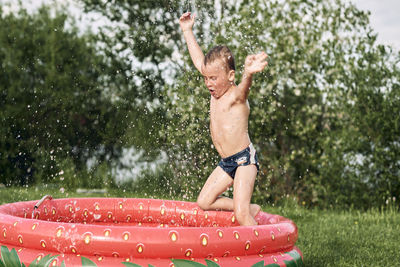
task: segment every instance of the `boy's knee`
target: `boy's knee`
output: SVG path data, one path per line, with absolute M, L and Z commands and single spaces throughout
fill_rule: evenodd
M 251 217 L 250 210 L 245 208 L 235 208 L 234 213 L 235 216 L 238 222 L 242 225 L 249 220 L 249 217 Z
M 208 210 L 210 207 L 210 205 L 206 199 L 199 196 L 197 200 L 197 205 L 203 210 Z

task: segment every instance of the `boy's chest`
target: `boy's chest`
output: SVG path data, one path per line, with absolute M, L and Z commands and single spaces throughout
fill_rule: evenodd
M 216 116 L 218 114 L 224 114 L 229 113 L 230 107 L 230 106 L 219 103 L 211 102 L 210 105 L 210 115 L 212 116 Z
M 219 99 L 220 100 L 211 99 L 210 104 L 210 119 L 213 120 L 220 118 L 222 118 L 226 116 L 230 113 L 232 108 L 232 103 L 231 105 L 230 101 L 224 100 L 226 101 Z
M 247 101 L 243 103 L 232 103 L 232 101 L 222 101 L 218 100 L 216 101 L 212 99 L 210 103 L 210 122 L 229 124 L 230 121 L 239 119 L 248 116 L 249 110 L 249 106 Z

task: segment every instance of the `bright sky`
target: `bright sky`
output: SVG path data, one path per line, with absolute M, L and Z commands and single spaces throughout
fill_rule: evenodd
M 351 1 L 356 4 L 357 7 L 363 10 L 368 10 L 371 12 L 370 21 L 372 27 L 378 34 L 378 42 L 394 46 L 398 50 L 400 50 L 400 0 L 344 0 L 347 1 Z M 75 14 L 76 16 L 80 17 L 81 21 L 87 22 L 94 18 L 83 18 L 80 13 L 80 9 L 77 4 L 76 6 L 77 0 L 23 0 L 24 6 L 31 7 L 36 7 L 43 3 L 55 4 L 58 3 L 63 3 L 69 5 L 70 12 Z M 13 0 L 0 0 L 0 4 L 13 2 Z M 101 25 L 101 22 L 97 20 L 97 23 Z M 91 28 L 95 30 L 96 26 Z
M 400 0 L 352 0 L 358 8 L 364 10 L 368 10 L 371 12 L 370 19 L 370 23 L 372 27 L 378 34 L 378 42 L 394 46 L 398 50 L 400 50 Z

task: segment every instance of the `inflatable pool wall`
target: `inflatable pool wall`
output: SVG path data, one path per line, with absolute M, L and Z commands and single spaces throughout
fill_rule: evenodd
M 239 226 L 232 212 L 201 210 L 196 203 L 170 200 L 123 198 L 86 198 L 52 199 L 48 195 L 40 201 L 30 201 L 7 204 L 0 206 L 0 245 L 5 245 L 10 249 L 15 248 L 22 262 L 27 266 L 35 259 L 40 259 L 49 254 L 59 254 L 51 266 L 59 266 L 63 260 L 66 266 L 81 266 L 81 256 L 87 257 L 99 266 L 123 266 L 121 262 L 129 262 L 145 266 L 149 264 L 158 267 L 173 266 L 171 259 L 185 259 L 203 263 L 206 258 L 222 266 L 250 266 L 261 261 L 272 266 L 287 266 L 291 263 L 302 263 L 302 253 L 295 245 L 298 235 L 298 229 L 292 221 L 281 216 L 261 212 L 256 216 L 257 226 Z

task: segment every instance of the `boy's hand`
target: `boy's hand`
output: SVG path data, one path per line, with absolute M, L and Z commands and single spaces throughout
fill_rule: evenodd
M 265 52 L 261 52 L 261 53 L 254 55 L 250 55 L 246 57 L 244 71 L 248 74 L 253 74 L 262 71 L 268 64 L 269 63 L 265 60 L 269 57 L 268 56 Z
M 191 14 L 191 12 L 186 12 L 180 17 L 179 21 L 181 28 L 183 32 L 190 30 L 192 30 L 192 28 L 194 24 L 195 18 L 195 13 L 192 17 Z

